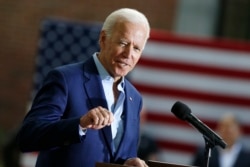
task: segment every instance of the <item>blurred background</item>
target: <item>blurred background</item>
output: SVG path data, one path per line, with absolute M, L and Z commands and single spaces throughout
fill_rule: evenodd
M 180 123 L 168 114 L 174 101 L 182 99 L 196 107 L 198 116 L 204 117 L 204 121 L 211 122 L 212 126 L 218 117 L 228 110 L 239 113 L 243 117 L 243 123 L 245 128 L 246 140 L 249 139 L 250 126 L 245 119 L 250 116 L 250 64 L 245 60 L 250 60 L 250 0 L 149 0 L 145 1 L 139 0 L 135 1 L 121 0 L 98 1 L 82 0 L 67 1 L 51 0 L 36 1 L 24 0 L 20 1 L 0 0 L 0 70 L 0 155 L 0 167 L 3 163 L 3 146 L 9 141 L 22 120 L 30 104 L 31 93 L 34 86 L 33 78 L 35 74 L 39 40 L 41 36 L 40 31 L 42 21 L 48 18 L 57 18 L 79 22 L 93 22 L 102 23 L 107 15 L 114 10 L 123 7 L 128 7 L 137 9 L 146 15 L 148 18 L 154 33 L 152 42 L 148 45 L 150 49 L 145 51 L 146 58 L 151 58 L 147 55 L 154 55 L 155 47 L 155 41 L 165 42 L 174 48 L 182 47 L 183 51 L 182 55 L 193 48 L 202 54 L 204 47 L 209 49 L 205 51 L 212 55 L 213 61 L 206 58 L 197 63 L 204 61 L 216 62 L 216 58 L 213 54 L 218 54 L 220 58 L 228 54 L 233 57 L 231 63 L 228 58 L 225 58 L 227 63 L 226 73 L 234 72 L 235 76 L 224 75 L 225 81 L 236 81 L 232 86 L 222 91 L 230 91 L 226 99 L 219 104 L 211 100 L 203 101 L 196 100 L 203 97 L 189 98 L 185 95 L 184 98 L 173 93 L 168 96 L 167 90 L 172 90 L 170 85 L 167 89 L 163 86 L 163 93 L 151 94 L 155 90 L 150 91 L 148 87 L 142 86 L 141 83 L 147 82 L 151 84 L 152 80 L 160 80 L 164 86 L 165 80 L 160 77 L 168 74 L 168 69 L 164 69 L 162 75 L 160 70 L 147 73 L 140 73 L 144 70 L 150 70 L 147 65 L 147 59 L 141 62 L 141 65 L 136 72 L 131 74 L 131 79 L 142 93 L 145 98 L 145 106 L 149 113 L 148 117 L 149 123 L 144 127 L 146 132 L 153 135 L 160 148 L 161 153 L 158 159 L 164 161 L 172 161 L 177 162 L 171 157 L 176 156 L 184 155 L 183 161 L 178 160 L 179 163 L 189 163 L 191 157 L 195 146 L 203 142 L 202 137 L 194 136 L 200 139 L 191 144 L 190 140 L 186 145 L 183 141 L 174 143 L 175 138 L 167 137 L 175 134 L 172 130 L 169 135 L 165 127 L 172 127 L 177 124 L 176 130 L 181 129 L 180 133 L 186 128 L 188 133 L 191 129 Z M 235 70 L 229 71 L 230 63 L 234 64 L 237 60 L 237 66 Z M 190 56 L 183 59 L 191 62 L 197 58 Z M 206 79 L 199 84 L 204 84 L 210 77 L 200 79 Z M 207 108 L 213 104 L 213 109 L 197 110 Z M 170 126 L 163 121 L 170 122 L 174 120 Z M 153 78 L 154 74 L 158 74 L 159 78 Z M 136 80 L 137 76 L 145 76 L 140 79 Z M 213 98 L 215 96 L 206 96 L 206 99 Z M 155 129 L 159 129 L 159 133 L 154 133 Z M 235 90 L 236 98 L 231 90 Z M 180 134 L 176 138 L 184 138 Z M 171 85 L 166 78 L 166 84 Z M 153 64 L 157 67 L 157 60 Z M 230 104 L 231 100 L 237 102 Z M 224 111 L 220 114 L 218 114 L 220 110 Z M 166 38 L 160 39 L 161 35 Z M 163 106 L 155 109 L 156 106 Z M 192 135 L 198 132 L 191 132 Z M 175 71 L 173 67 L 170 71 Z M 192 68 L 198 70 L 202 68 Z M 237 78 L 237 74 L 242 75 Z M 204 89 L 208 85 L 203 85 Z M 205 89 L 208 93 L 210 89 Z M 161 119 L 166 117 L 166 121 Z M 184 152 L 180 150 L 184 147 Z M 171 76 L 176 74 L 172 72 Z M 160 100 L 156 102 L 157 97 Z M 160 59 L 161 55 L 156 58 Z M 237 92 L 238 89 L 242 94 Z M 197 57 L 201 56 L 197 53 Z M 242 84 L 242 88 L 238 87 Z M 166 104 L 165 108 L 162 104 Z

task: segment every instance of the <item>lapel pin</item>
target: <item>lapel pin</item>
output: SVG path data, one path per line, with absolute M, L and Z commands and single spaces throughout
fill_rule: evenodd
M 130 101 L 132 101 L 132 97 L 129 97 Z

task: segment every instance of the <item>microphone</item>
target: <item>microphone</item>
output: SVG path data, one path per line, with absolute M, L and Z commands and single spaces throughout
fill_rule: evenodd
M 214 146 L 217 145 L 218 145 L 223 148 L 227 147 L 226 146 L 226 144 L 220 136 L 219 136 L 212 130 L 191 113 L 191 111 L 189 107 L 183 103 L 179 101 L 178 101 L 172 106 L 171 111 L 176 117 L 180 119 L 188 122 L 196 128 L 199 132 L 203 134 L 203 136 L 210 140 Z

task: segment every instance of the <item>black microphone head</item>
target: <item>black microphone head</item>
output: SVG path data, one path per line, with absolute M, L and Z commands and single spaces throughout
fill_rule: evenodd
M 186 119 L 191 113 L 191 111 L 189 107 L 183 103 L 179 101 L 178 101 L 172 106 L 171 111 L 175 116 L 182 120 L 186 120 Z

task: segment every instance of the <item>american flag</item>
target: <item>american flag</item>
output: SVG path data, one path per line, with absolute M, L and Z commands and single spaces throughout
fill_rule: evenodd
M 182 101 L 190 107 L 194 115 L 195 115 L 212 129 L 214 128 L 219 117 L 228 112 L 232 112 L 237 114 L 242 122 L 244 133 L 243 139 L 249 143 L 250 137 L 250 126 L 249 122 L 250 114 L 250 45 L 249 43 L 181 37 L 163 31 L 152 29 L 151 36 L 146 46 L 142 56 L 137 66 L 130 74 L 130 78 L 133 83 L 142 94 L 144 99 L 145 106 L 148 112 L 148 122 L 143 126 L 143 130 L 154 138 L 160 147 L 160 151 L 159 160 L 169 162 L 184 164 L 190 164 L 196 147 L 204 143 L 202 135 L 196 130 L 185 122 L 178 119 L 170 112 L 172 105 L 177 101 Z M 60 65 L 82 61 L 99 49 L 98 44 L 98 38 L 101 26 L 99 23 L 82 23 L 54 18 L 45 20 L 42 24 L 41 29 L 41 37 L 39 42 L 35 73 L 34 78 L 34 89 L 32 93 L 32 99 L 44 77 L 50 69 Z M 29 166 L 23 157 L 23 166 Z
M 145 106 L 148 111 L 148 122 L 143 129 L 155 138 L 161 149 L 160 160 L 175 163 L 191 165 L 192 158 L 198 146 L 205 146 L 204 140 L 201 134 L 186 122 L 180 120 L 171 114 L 171 108 L 176 101 L 181 101 L 189 106 L 194 114 L 203 122 L 208 125 L 211 129 L 215 129 L 216 123 L 221 116 L 228 112 L 235 113 L 239 118 L 242 124 L 244 134 L 243 139 L 249 147 L 250 135 L 250 125 L 249 121 L 250 117 L 250 43 L 245 43 L 233 41 L 192 38 L 190 37 L 181 37 L 167 32 L 156 30 L 152 30 L 151 37 L 146 46 L 143 54 L 136 69 L 132 72 L 131 77 L 134 84 L 139 90 L 143 94 Z
M 58 66 L 65 65 L 65 64 L 74 63 L 85 60 L 89 57 L 95 52 L 99 50 L 99 46 L 98 42 L 99 34 L 101 27 L 100 23 L 88 22 L 82 23 L 56 18 L 50 18 L 45 20 L 41 23 L 40 32 L 40 36 L 37 55 L 35 65 L 34 84 L 34 88 L 32 94 L 32 98 L 33 98 L 47 73 L 52 69 Z

